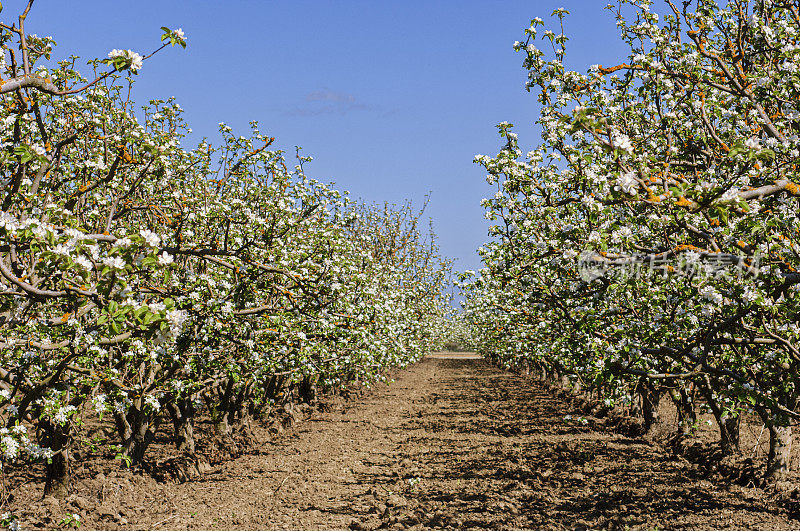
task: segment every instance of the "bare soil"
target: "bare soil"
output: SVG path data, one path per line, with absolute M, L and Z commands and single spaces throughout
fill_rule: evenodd
M 337 404 L 327 412 L 316 411 L 289 431 L 256 443 L 259 451 L 207 464 L 197 478 L 184 482 L 114 469 L 79 475 L 73 494 L 64 500 L 40 499 L 41 484 L 32 481 L 19 490 L 9 508 L 22 518 L 23 528 L 56 528 L 69 513 L 80 515 L 83 529 L 432 529 L 798 529 L 800 525 L 764 491 L 723 481 L 708 481 L 695 465 L 648 442 L 606 431 L 598 419 L 590 419 L 587 426 L 564 417 L 585 415 L 538 382 L 497 369 L 467 353 L 432 356 L 396 375 L 394 383 L 378 386 L 360 400 Z

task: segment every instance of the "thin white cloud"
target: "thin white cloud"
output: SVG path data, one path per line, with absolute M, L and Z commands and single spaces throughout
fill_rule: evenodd
M 367 110 L 371 107 L 358 101 L 354 95 L 324 88 L 307 93 L 304 98 L 304 104 L 293 109 L 286 111 L 286 114 L 290 116 L 316 116 L 326 114 L 339 114 L 344 115 L 354 111 Z
M 356 100 L 355 95 L 329 90 L 331 89 L 322 89 L 311 92 L 305 96 L 305 101 L 310 102 L 321 101 L 350 104 L 354 104 Z

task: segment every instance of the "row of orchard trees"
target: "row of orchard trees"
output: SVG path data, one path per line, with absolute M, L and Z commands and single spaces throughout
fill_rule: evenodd
M 595 65 L 584 74 L 565 68 L 564 10 L 555 11 L 561 30 L 542 32 L 537 18 L 514 48 L 524 53 L 528 89 L 538 94 L 543 143 L 523 157 L 510 123 L 498 126 L 506 144 L 496 157 L 477 156 L 498 193 L 484 202 L 493 238 L 481 251 L 486 265 L 477 277 L 467 278 L 468 313 L 479 348 L 505 366 L 521 364 L 564 377 L 614 404 L 638 402 L 648 423 L 661 396 L 670 396 L 677 406 L 683 435 L 690 432 L 700 405 L 716 416 L 724 453 L 738 450 L 738 417 L 745 411 L 759 415 L 771 438 L 766 475 L 776 479 L 788 470 L 793 428 L 800 416 L 800 272 L 797 166 L 800 158 L 800 19 L 797 3 L 771 0 L 664 2 L 655 13 L 649 0 L 622 0 L 610 8 L 631 54 L 623 63 L 609 67 Z M 548 53 L 536 46 L 544 39 Z
M 194 451 L 194 420 L 199 410 L 210 414 L 222 435 L 241 418 L 265 414 L 278 396 L 298 395 L 307 400 L 318 388 L 331 389 L 376 379 L 383 368 L 408 364 L 433 347 L 449 304 L 443 293 L 450 264 L 439 257 L 435 242 L 417 227 L 420 214 L 407 207 L 362 206 L 304 174 L 304 157 L 292 168 L 253 123 L 249 137 L 237 136 L 221 124 L 222 143 L 215 147 L 204 140 L 192 151 L 179 143 L 188 131 L 179 106 L 171 101 L 153 101 L 136 114 L 127 94 L 145 57 L 127 50 L 113 50 L 107 59 L 92 62 L 97 78 L 84 79 L 71 59 L 46 67 L 55 42 L 24 33 L 24 22 L 32 2 L 14 26 L 1 24 L 0 105 L 0 392 L 0 452 L 5 466 L 39 460 L 47 461 L 47 491 L 62 492 L 68 487 L 71 451 L 81 442 L 86 415 L 114 420 L 121 457 L 131 464 L 141 463 L 161 421 L 171 422 L 177 447 L 191 456 Z M 186 45 L 183 31 L 164 28 L 163 46 Z

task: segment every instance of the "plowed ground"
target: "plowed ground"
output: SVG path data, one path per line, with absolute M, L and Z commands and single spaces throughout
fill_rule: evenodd
M 704 481 L 688 462 L 642 441 L 586 427 L 563 418 L 580 415 L 537 382 L 495 369 L 481 360 L 462 356 L 429 358 L 401 373 L 389 386 L 380 385 L 364 398 L 326 413 L 319 412 L 263 447 L 261 454 L 245 456 L 214 467 L 200 478 L 184 483 L 157 483 L 151 478 L 121 476 L 79 482 L 76 495 L 64 502 L 45 500 L 19 508 L 30 524 L 47 511 L 53 512 L 50 522 L 71 511 L 81 515 L 84 529 L 125 527 L 131 529 L 395 529 L 414 528 L 481 529 L 798 529 L 800 522 L 791 519 L 760 490 Z

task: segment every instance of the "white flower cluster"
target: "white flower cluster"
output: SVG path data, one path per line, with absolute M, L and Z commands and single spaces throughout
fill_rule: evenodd
M 130 50 L 124 50 L 114 49 L 107 54 L 110 59 L 114 59 L 121 58 L 125 60 L 126 65 L 131 71 L 136 72 L 141 69 L 143 62 L 143 57 L 137 53 Z
M 632 195 L 636 195 L 639 184 L 637 180 L 634 172 L 625 172 L 620 174 L 617 180 L 617 185 L 615 188 L 620 190 L 627 194 Z

